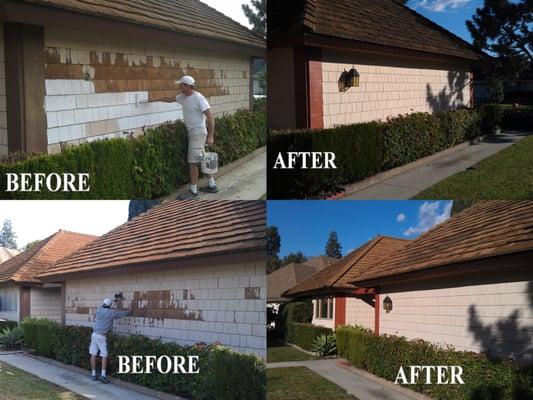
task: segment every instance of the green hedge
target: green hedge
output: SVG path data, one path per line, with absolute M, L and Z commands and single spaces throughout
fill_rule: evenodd
M 318 326 L 313 325 L 308 323 L 287 322 L 287 329 L 285 339 L 288 342 L 295 344 L 303 349 L 311 351 L 313 346 L 313 343 L 316 337 L 325 334 L 329 334 L 333 332 L 333 330 L 329 328 Z
M 0 163 L 0 197 L 6 199 L 152 199 L 171 193 L 188 182 L 189 176 L 186 159 L 187 147 L 186 129 L 182 121 L 176 121 L 148 130 L 144 136 L 134 139 L 112 139 L 95 141 L 66 148 L 60 154 L 33 156 L 21 161 L 7 162 Z M 232 115 L 216 118 L 215 145 L 209 148 L 219 154 L 220 165 L 224 165 L 245 156 L 266 143 L 266 116 L 264 112 L 254 112 L 242 110 Z M 91 192 L 86 193 L 17 192 L 13 193 L 6 193 L 6 172 L 27 173 L 90 173 Z
M 394 382 L 398 374 L 400 366 L 406 368 L 411 365 L 437 365 L 462 366 L 464 385 L 447 385 L 427 384 L 405 385 L 412 389 L 426 394 L 435 399 L 499 399 L 504 400 L 533 398 L 533 371 L 520 370 L 509 361 L 495 360 L 478 353 L 458 351 L 451 349 L 445 350 L 422 340 L 408 340 L 402 337 L 385 335 L 375 336 L 371 331 L 358 327 L 345 326 L 336 329 L 338 356 L 346 359 L 354 366 L 368 371 L 378 376 Z
M 12 329 L 18 326 L 18 323 L 15 321 L 0 321 L 0 333 L 5 329 L 7 328 Z
M 236 353 L 219 346 L 199 348 L 192 346 L 186 347 L 170 342 L 166 343 L 138 335 L 121 336 L 108 334 L 108 347 L 111 355 L 108 367 L 109 375 L 127 381 L 157 390 L 182 396 L 194 400 L 253 400 L 266 398 L 266 375 L 264 363 L 255 356 Z M 92 329 L 87 327 L 63 326 L 45 319 L 26 318 L 22 323 L 26 345 L 40 355 L 52 358 L 61 362 L 90 370 L 90 358 L 88 351 Z M 199 355 L 200 374 L 117 374 L 116 355 L 184 355 Z
M 502 116 L 501 125 L 502 129 L 519 130 L 526 130 L 533 131 L 533 107 L 528 107 L 526 108 L 520 108 L 516 109 L 504 108 L 502 111 L 503 115 Z
M 314 130 L 272 131 L 269 136 L 268 168 L 269 188 L 269 199 L 297 198 L 316 198 L 336 190 L 344 184 L 358 181 L 376 174 L 382 171 L 408 163 L 469 140 L 481 134 L 481 114 L 475 110 L 461 109 L 438 114 L 416 113 L 392 118 L 384 122 L 375 122 L 347 125 L 326 129 Z M 279 153 L 285 154 L 291 151 L 335 152 L 337 169 L 273 169 Z
M 278 338 L 285 338 L 287 330 L 287 322 L 311 323 L 313 315 L 313 303 L 309 300 L 307 301 L 300 301 L 285 303 L 281 305 L 275 320 L 276 334 Z

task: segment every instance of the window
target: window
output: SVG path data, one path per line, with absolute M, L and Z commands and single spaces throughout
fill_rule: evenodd
M 264 58 L 257 58 L 253 57 L 251 64 L 251 74 L 253 93 L 251 93 L 255 96 L 266 96 L 266 62 Z
M 315 318 L 320 319 L 333 319 L 333 306 L 334 302 L 333 298 L 321 298 L 315 300 L 314 314 Z
M 10 289 L 0 289 L 0 312 L 14 312 L 18 311 L 18 304 L 17 291 Z

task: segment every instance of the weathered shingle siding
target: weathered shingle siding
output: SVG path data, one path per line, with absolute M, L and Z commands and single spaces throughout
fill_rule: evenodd
M 421 61 L 401 62 L 387 62 L 381 57 L 340 56 L 329 53 L 322 64 L 324 127 L 365 122 L 416 112 L 432 112 L 444 111 L 470 105 L 470 73 L 468 67 L 459 65 L 435 66 Z M 351 88 L 344 92 L 339 91 L 338 81 L 343 71 L 350 71 L 354 66 L 360 75 L 360 86 Z
M 117 275 L 104 278 L 66 280 L 66 324 L 92 326 L 95 308 L 101 304 L 102 299 L 108 297 L 113 298 L 114 293 L 123 292 L 126 307 L 133 299 L 134 307 L 134 315 L 115 322 L 114 329 L 117 333 L 135 333 L 191 346 L 197 342 L 213 343 L 217 341 L 240 352 L 252 353 L 266 357 L 266 283 L 265 264 L 259 262 L 244 264 L 221 265 L 189 268 L 180 268 L 173 271 Z
M 19 320 L 19 308 L 20 306 L 19 301 L 20 293 L 20 289 L 18 285 L 8 285 L 0 287 L 0 295 L 9 295 L 16 303 L 16 310 L 11 312 L 7 311 L 4 312 L 0 311 L 0 319 L 10 320 L 17 321 Z
M 112 38 L 92 32 L 75 31 L 45 26 L 46 90 L 45 106 L 47 117 L 49 151 L 58 151 L 58 142 L 74 142 L 121 136 L 130 131 L 137 133 L 143 128 L 182 118 L 182 112 L 176 103 L 165 103 L 158 100 L 175 96 L 179 91 L 174 81 L 184 74 L 193 75 L 197 80 L 197 87 L 208 99 L 216 116 L 250 107 L 250 61 L 249 56 L 226 54 L 222 51 L 216 54 L 198 49 L 191 50 L 181 41 L 173 45 L 133 40 L 123 37 Z
M 381 295 L 380 333 L 404 336 L 410 339 L 420 338 L 443 346 L 451 345 L 460 350 L 477 351 L 490 351 L 499 356 L 519 358 L 526 357 L 532 358 L 531 335 L 533 328 L 533 281 L 499 283 L 484 285 L 475 285 L 426 290 L 421 289 L 407 292 L 388 293 L 393 302 L 393 310 L 389 313 L 384 313 L 382 302 L 386 295 Z
M 5 65 L 4 42 L 3 22 L 0 19 L 0 157 L 8 154 L 7 122 L 6 93 L 5 74 Z
M 37 287 L 32 287 L 30 293 L 30 313 L 31 317 L 40 318 L 46 318 L 57 322 L 61 322 L 61 313 L 62 307 L 61 288 L 47 288 L 45 289 Z

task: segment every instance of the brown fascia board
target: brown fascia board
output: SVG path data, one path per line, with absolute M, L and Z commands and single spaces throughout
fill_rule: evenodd
M 211 42 L 224 44 L 234 49 L 239 49 L 248 48 L 251 56 L 266 57 L 266 40 L 264 45 L 260 46 L 255 44 L 233 41 L 220 36 L 216 38 L 208 35 L 197 35 L 166 29 L 163 27 L 137 23 L 133 21 L 127 21 L 97 14 L 84 13 L 76 10 L 65 9 L 58 7 L 49 7 L 39 4 L 22 3 L 12 0 L 6 0 L 2 6 L 2 10 L 5 17 L 5 22 L 16 22 L 40 25 L 49 24 L 53 25 L 55 21 L 62 18 L 68 20 L 76 18 L 88 25 L 92 27 L 97 27 L 99 22 L 104 22 L 116 24 L 121 27 L 121 31 L 134 30 L 150 35 L 151 31 L 155 33 L 174 35 L 174 41 L 179 40 L 195 39 L 199 42 L 193 45 L 198 48 L 204 48 L 206 43 Z M 37 13 L 32 15 L 32 8 Z
M 38 279 L 43 282 L 62 282 L 66 280 L 81 277 L 97 277 L 108 276 L 125 273 L 151 272 L 173 268 L 203 266 L 207 264 L 214 265 L 223 263 L 227 264 L 260 261 L 264 260 L 266 265 L 266 254 L 263 246 L 234 252 L 236 251 L 229 251 L 211 255 L 204 255 L 178 258 L 146 263 L 125 264 L 111 267 L 105 267 L 97 269 L 81 270 L 69 272 L 62 272 L 46 275 L 37 275 Z
M 286 46 L 301 46 L 327 48 L 351 52 L 356 52 L 382 56 L 395 57 L 425 61 L 471 64 L 476 64 L 489 56 L 484 53 L 479 53 L 479 59 L 473 59 L 437 53 L 426 52 L 415 50 L 376 44 L 359 41 L 351 39 L 338 38 L 310 33 L 291 34 L 286 36 L 274 37 L 268 41 L 268 49 Z
M 524 258 L 531 255 L 532 251 L 518 251 L 516 252 L 506 253 L 453 264 L 446 264 L 415 271 L 359 281 L 356 280 L 349 282 L 359 289 L 367 288 L 378 288 L 385 285 L 393 285 L 418 282 L 426 281 L 457 276 L 463 276 L 470 274 L 495 270 L 502 268 L 502 258 L 506 258 L 503 263 L 505 268 L 528 265 Z
M 374 288 L 359 288 L 355 286 L 351 288 L 337 288 L 326 286 L 321 288 L 307 291 L 303 292 L 299 292 L 295 294 L 291 294 L 283 293 L 282 296 L 292 299 L 307 298 L 326 296 L 355 297 L 365 294 L 371 294 L 375 292 Z

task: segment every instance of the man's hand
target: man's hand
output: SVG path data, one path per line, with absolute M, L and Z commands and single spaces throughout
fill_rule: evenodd
M 208 146 L 209 145 L 213 145 L 214 143 L 214 137 L 212 135 L 208 135 L 207 138 L 206 142 Z
M 211 110 L 212 109 L 207 109 L 204 113 L 206 117 L 207 121 L 207 129 L 208 133 L 207 140 L 207 144 L 210 145 L 214 144 L 215 123 L 213 114 Z

